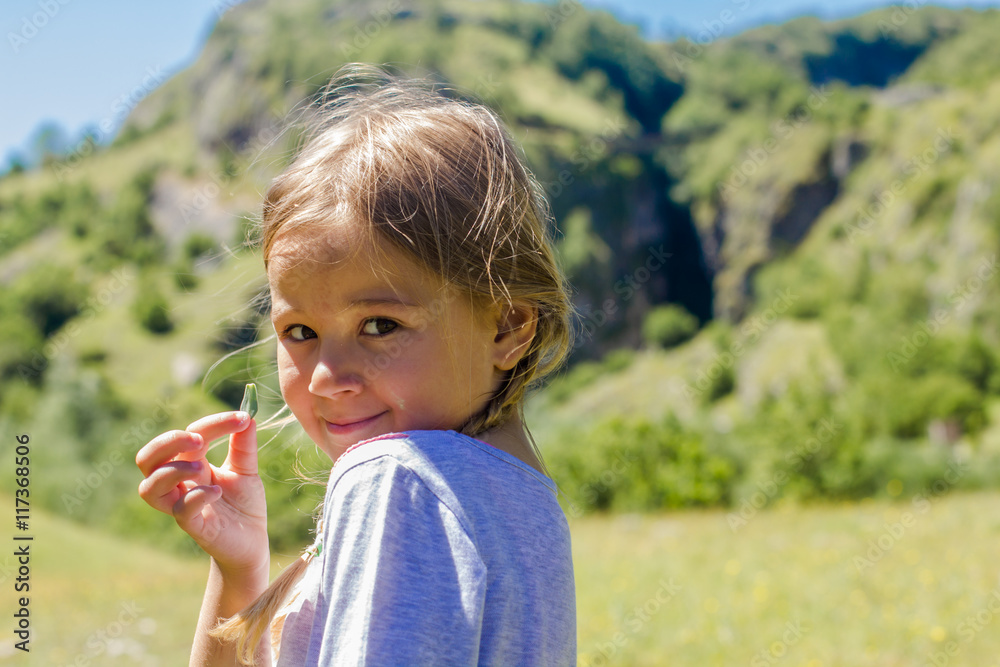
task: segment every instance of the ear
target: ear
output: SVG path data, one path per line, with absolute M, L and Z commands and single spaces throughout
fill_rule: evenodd
M 514 303 L 501 306 L 496 321 L 496 334 L 492 344 L 494 366 L 498 369 L 504 371 L 512 369 L 526 353 L 535 335 L 538 318 L 537 308 L 523 301 L 515 301 Z

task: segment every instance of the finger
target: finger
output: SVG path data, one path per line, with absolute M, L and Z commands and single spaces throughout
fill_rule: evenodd
M 207 441 L 199 434 L 186 431 L 174 430 L 158 436 L 145 445 L 136 455 L 136 463 L 143 475 L 147 477 L 157 468 L 183 454 L 186 460 L 193 460 L 204 457 Z
M 222 497 L 222 488 L 216 485 L 194 487 L 179 498 L 170 509 L 179 525 L 183 528 L 194 520 L 208 505 Z
M 206 483 L 211 480 L 210 471 L 205 462 L 197 461 L 174 460 L 164 464 L 151 472 L 139 485 L 140 495 L 150 496 L 159 494 L 159 495 L 184 481 L 194 481 L 194 486 Z
M 239 432 L 247 428 L 251 420 L 248 413 L 241 411 L 234 411 L 209 415 L 194 422 L 187 427 L 186 431 L 200 434 L 207 443 L 227 435 Z
M 223 467 L 239 475 L 258 475 L 258 446 L 256 434 L 256 423 L 251 419 L 249 427 L 231 435 L 228 455 Z
M 139 484 L 139 494 L 142 499 L 155 509 L 171 515 L 172 507 L 186 491 L 181 485 L 185 482 L 191 482 L 194 487 L 208 479 L 206 466 L 202 462 L 172 461 L 156 469 Z

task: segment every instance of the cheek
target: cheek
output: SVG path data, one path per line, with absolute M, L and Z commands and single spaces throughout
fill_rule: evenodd
M 286 359 L 283 364 L 279 354 L 278 372 L 280 389 L 284 402 L 295 418 L 311 437 L 315 437 L 315 433 L 310 430 L 312 425 L 310 417 L 312 413 L 312 404 L 311 395 L 308 389 L 308 379 L 301 372 L 299 368 Z
M 284 399 L 286 403 L 293 397 L 297 389 L 302 385 L 303 377 L 301 370 L 293 362 L 291 358 L 283 347 L 279 346 L 277 354 L 277 366 L 279 381 L 279 385 Z

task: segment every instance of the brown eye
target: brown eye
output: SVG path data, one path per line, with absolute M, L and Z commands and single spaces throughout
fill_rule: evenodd
M 382 336 L 392 332 L 398 327 L 398 324 L 391 320 L 384 318 L 370 318 L 364 322 L 362 331 L 365 335 L 376 336 Z
M 315 333 L 309 328 L 303 325 L 291 325 L 284 330 L 283 337 L 290 338 L 296 341 L 301 341 L 315 337 Z

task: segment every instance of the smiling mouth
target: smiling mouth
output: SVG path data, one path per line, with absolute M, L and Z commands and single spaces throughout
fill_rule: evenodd
M 372 424 L 387 412 L 382 412 L 370 417 L 358 420 L 336 423 L 324 420 L 329 431 L 336 434 L 344 434 L 364 428 Z

